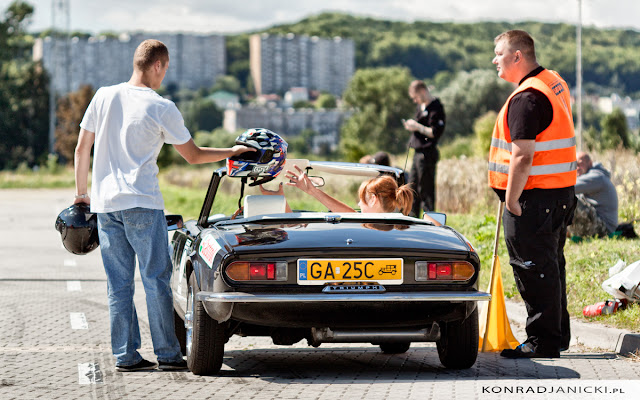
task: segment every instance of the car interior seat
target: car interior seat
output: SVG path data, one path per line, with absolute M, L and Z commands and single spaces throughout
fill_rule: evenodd
M 244 197 L 243 216 L 246 218 L 260 215 L 286 213 L 286 200 L 284 196 L 280 195 L 248 195 Z

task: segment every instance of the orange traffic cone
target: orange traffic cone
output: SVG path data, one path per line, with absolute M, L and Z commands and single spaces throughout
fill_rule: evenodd
M 482 352 L 496 352 L 505 349 L 513 349 L 519 345 L 518 341 L 514 336 L 511 330 L 509 321 L 507 317 L 500 263 L 497 251 L 501 221 L 504 203 L 500 202 L 498 214 L 490 281 L 488 289 L 491 295 L 491 299 L 486 306 L 482 308 L 479 323 L 479 350 Z

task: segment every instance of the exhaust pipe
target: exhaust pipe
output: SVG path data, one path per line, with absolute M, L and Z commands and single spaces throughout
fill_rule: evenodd
M 434 323 L 430 328 L 418 329 L 377 329 L 373 330 L 361 329 L 343 329 L 333 330 L 327 327 L 323 328 L 311 328 L 312 345 L 323 343 L 371 343 L 375 344 L 393 342 L 434 342 L 440 338 L 440 329 L 438 324 Z

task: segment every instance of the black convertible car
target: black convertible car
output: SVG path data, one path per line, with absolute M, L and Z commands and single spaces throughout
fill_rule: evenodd
M 460 233 L 444 224 L 444 215 L 429 214 L 443 226 L 397 213 L 378 214 L 295 211 L 286 214 L 284 196 L 245 195 L 246 180 L 228 177 L 226 167 L 214 171 L 198 220 L 183 222 L 178 215 L 171 240 L 173 271 L 172 282 L 177 334 L 187 358 L 189 368 L 195 374 L 204 375 L 218 372 L 222 364 L 225 344 L 232 335 L 251 336 L 270 336 L 276 345 L 291 345 L 303 339 L 314 348 L 326 342 L 358 342 L 379 345 L 384 353 L 403 353 L 409 349 L 411 342 L 436 342 L 440 360 L 447 368 L 469 368 L 476 362 L 478 348 L 478 315 L 477 302 L 489 300 L 490 294 L 478 291 L 479 258 L 472 246 Z M 405 182 L 402 170 L 378 165 L 288 160 L 285 170 L 297 165 L 321 182 L 335 175 L 363 180 L 382 174 L 392 175 L 400 184 Z M 236 185 L 236 189 L 223 191 L 238 198 L 238 212 L 231 215 L 211 214 L 218 193 L 221 197 L 223 181 Z

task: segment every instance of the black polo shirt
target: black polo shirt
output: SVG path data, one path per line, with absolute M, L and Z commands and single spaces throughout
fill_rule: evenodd
M 553 108 L 548 98 L 543 93 L 536 89 L 530 88 L 517 94 L 510 100 L 508 110 L 507 121 L 512 141 L 522 139 L 535 140 L 536 136 L 547 128 L 551 123 L 553 119 Z M 527 79 L 537 75 L 545 69 L 539 66 L 523 78 L 519 83 L 520 86 Z

